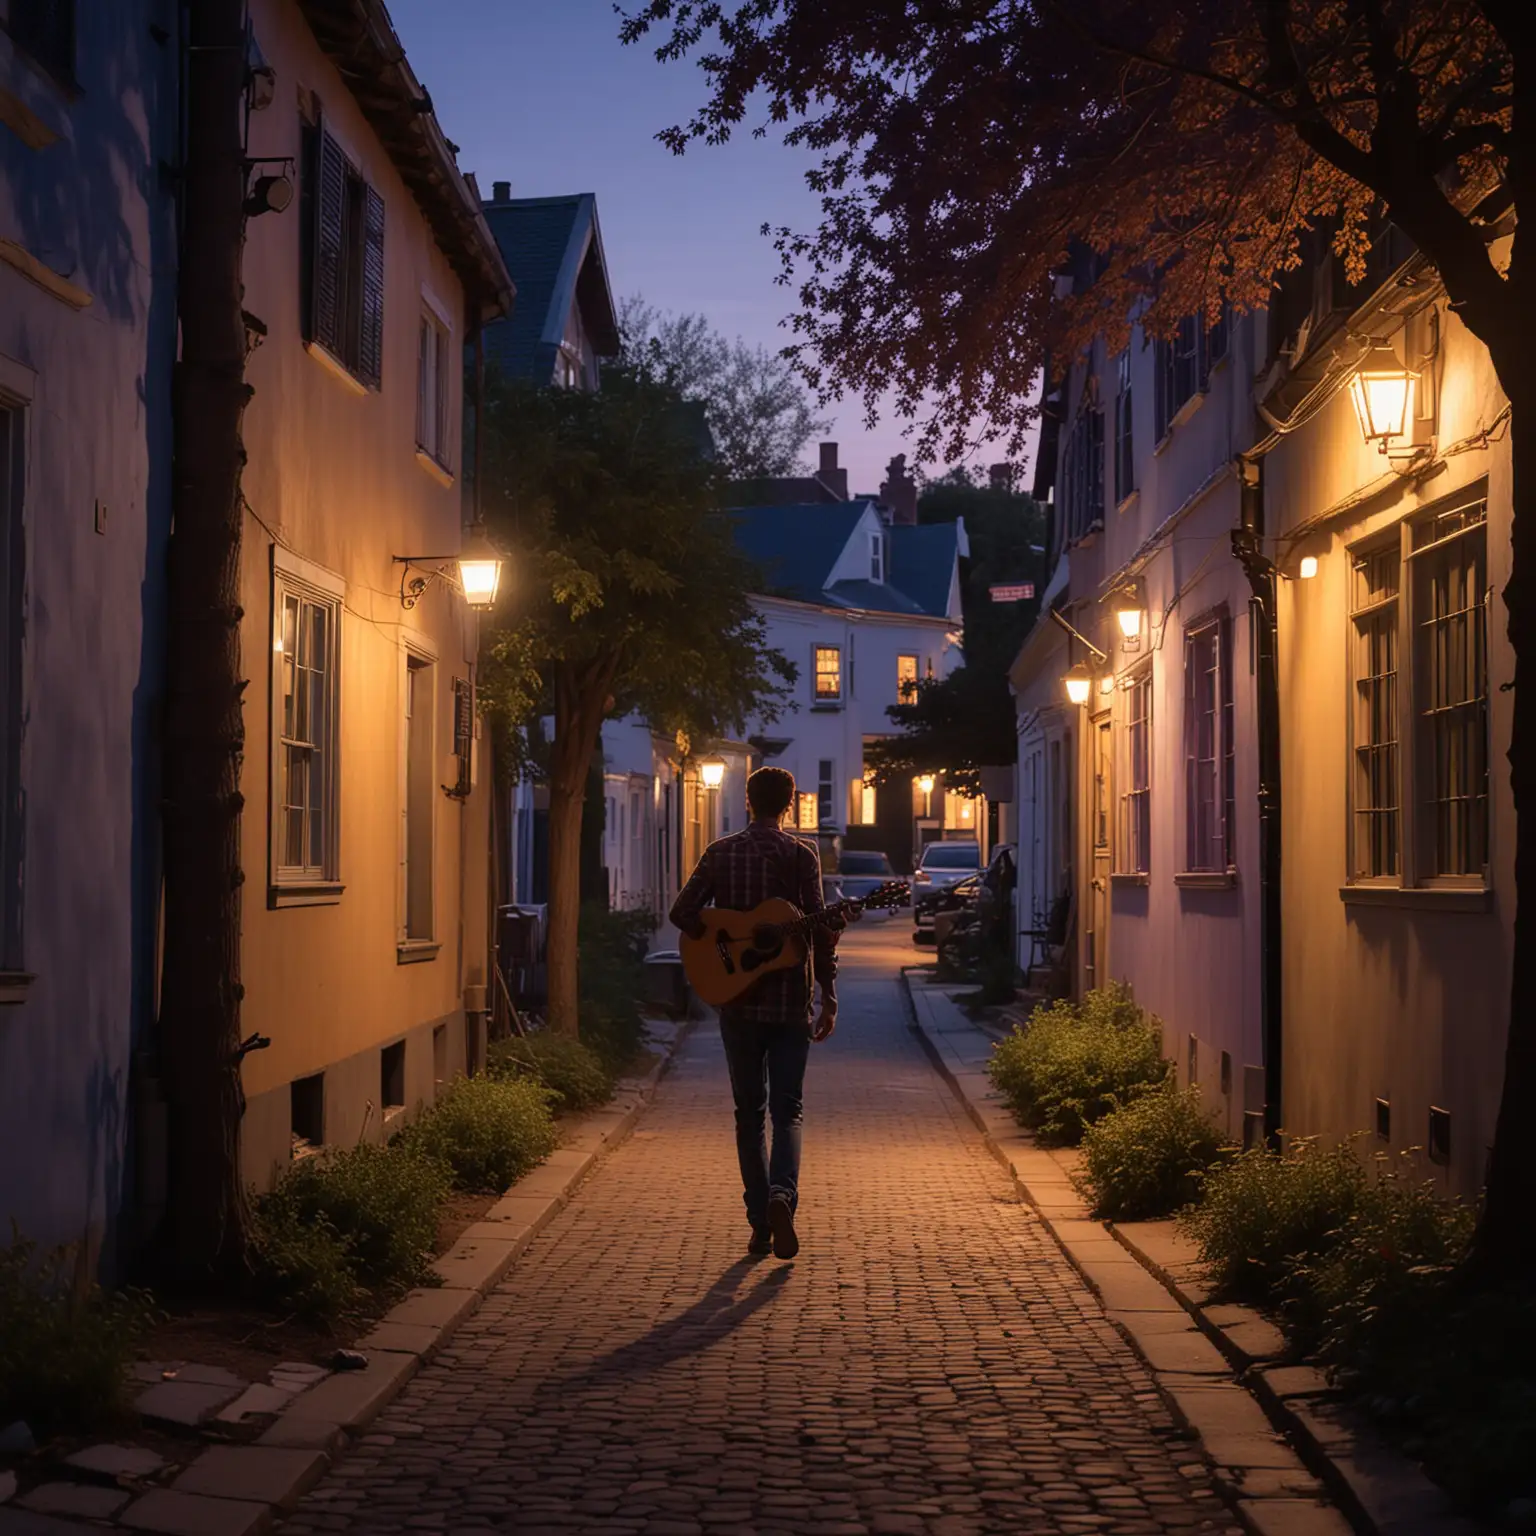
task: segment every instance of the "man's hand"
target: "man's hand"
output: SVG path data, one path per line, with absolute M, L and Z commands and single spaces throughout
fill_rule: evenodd
M 837 1004 L 823 1001 L 813 1026 L 811 1037 L 814 1042 L 824 1041 L 832 1035 L 836 1026 Z
M 842 915 L 848 923 L 854 923 L 860 920 L 864 914 L 864 909 L 862 905 L 855 905 L 843 911 Z

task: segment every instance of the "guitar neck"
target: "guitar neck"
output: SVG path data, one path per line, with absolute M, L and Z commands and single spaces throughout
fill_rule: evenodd
M 859 907 L 863 904 L 857 900 L 845 899 L 813 913 L 809 913 L 794 921 L 780 925 L 781 931 L 788 933 L 803 931 L 807 932 L 819 922 Z

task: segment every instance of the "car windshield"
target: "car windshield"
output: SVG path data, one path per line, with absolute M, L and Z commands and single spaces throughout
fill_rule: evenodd
M 846 852 L 841 856 L 839 873 L 847 875 L 887 875 L 892 871 L 887 855 L 882 852 Z
M 952 844 L 931 844 L 924 852 L 921 863 L 925 870 L 975 870 L 979 862 L 979 851 L 976 844 L 956 843 Z

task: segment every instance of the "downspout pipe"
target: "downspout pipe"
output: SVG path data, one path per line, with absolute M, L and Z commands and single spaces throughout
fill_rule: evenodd
M 1263 460 L 1259 455 L 1239 455 L 1240 523 L 1231 533 L 1233 554 L 1242 567 L 1250 585 L 1250 612 L 1255 638 L 1258 786 L 1261 993 L 1260 1012 L 1264 1081 L 1263 1129 L 1266 1142 L 1276 1148 L 1282 1124 L 1283 1080 L 1281 843 L 1282 815 L 1279 694 L 1276 603 L 1277 575 L 1274 563 L 1263 551 L 1265 528 Z

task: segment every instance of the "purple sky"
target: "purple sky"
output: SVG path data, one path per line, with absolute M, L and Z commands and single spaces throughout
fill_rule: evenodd
M 662 309 L 700 311 L 725 333 L 777 348 L 789 338 L 778 324 L 793 307 L 792 294 L 774 283 L 779 263 L 761 224 L 814 227 L 819 205 L 802 180 L 808 159 L 774 139 L 754 140 L 743 131 L 725 148 L 698 146 L 678 159 L 654 140 L 655 132 L 684 118 L 702 98 L 704 80 L 695 65 L 659 65 L 643 46 L 622 47 L 610 0 L 389 0 L 390 12 L 419 78 L 428 86 L 445 133 L 461 147 L 460 162 L 488 197 L 493 179 L 510 179 L 515 197 L 595 192 L 615 297 L 639 293 Z M 857 403 L 849 402 L 829 413 L 854 492 L 876 491 L 890 456 L 907 450 L 896 422 L 885 419 L 873 434 L 864 432 Z

